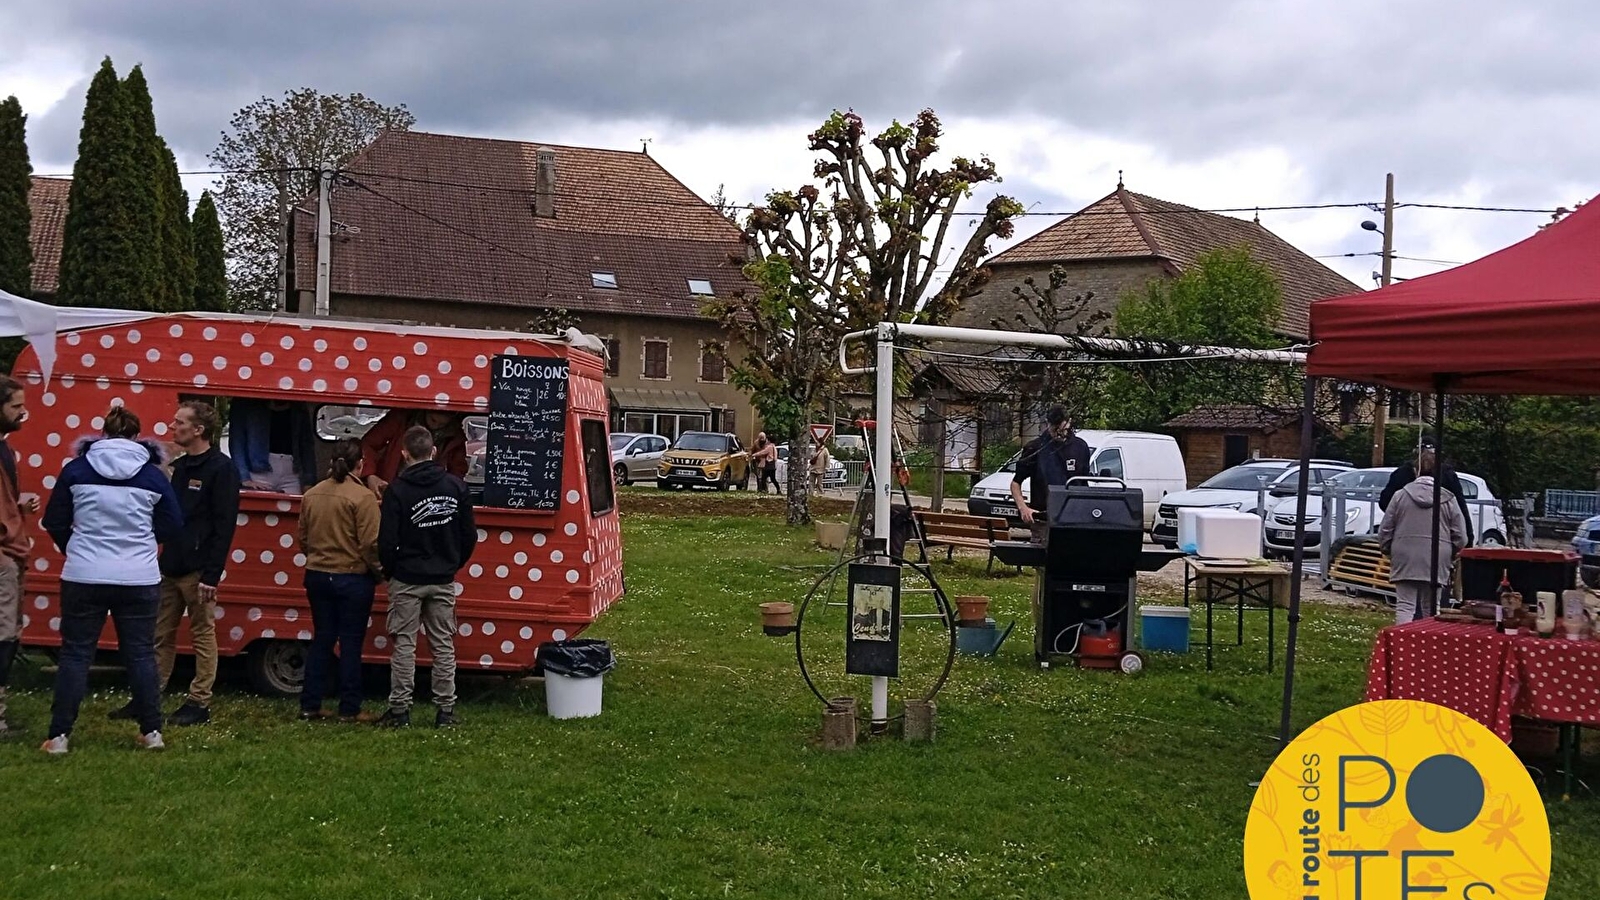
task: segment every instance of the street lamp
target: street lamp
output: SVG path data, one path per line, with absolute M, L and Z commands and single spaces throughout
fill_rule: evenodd
M 1383 235 L 1384 231 L 1374 222 L 1370 220 L 1365 220 L 1361 222 L 1361 229 L 1369 231 L 1373 231 Z

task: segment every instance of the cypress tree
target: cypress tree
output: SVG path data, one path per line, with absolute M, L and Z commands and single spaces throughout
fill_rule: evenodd
M 121 83 L 125 112 L 131 119 L 135 135 L 138 178 L 142 188 L 130 197 L 134 227 L 139 238 L 140 268 L 147 286 L 147 308 L 162 311 L 182 309 L 186 300 L 177 293 L 174 275 L 168 267 L 174 255 L 167 245 L 171 235 L 166 223 L 171 214 L 166 170 L 167 150 L 157 132 L 151 96 L 141 66 L 135 65 Z
M 31 213 L 28 201 L 31 169 L 25 138 L 26 117 L 17 98 L 13 95 L 0 103 L 0 289 L 24 297 L 30 296 L 32 255 L 29 240 Z
M 210 193 L 206 191 L 199 197 L 191 223 L 196 276 L 193 295 L 193 308 L 204 311 L 228 311 L 228 283 L 224 251 L 224 240 L 216 207 Z
M 175 156 L 162 140 L 158 138 L 162 161 L 160 187 L 161 211 L 161 250 L 160 271 L 169 303 L 162 308 L 177 311 L 192 309 L 196 280 L 196 266 L 191 226 L 188 211 L 188 196 L 182 185 Z
M 126 113 L 122 88 L 110 59 L 106 57 L 88 89 L 65 226 L 58 300 L 62 305 L 150 309 L 151 272 L 148 263 L 154 228 L 140 231 L 139 198 L 146 198 L 142 208 L 153 214 L 152 185 L 142 177 L 145 169 L 132 117 Z

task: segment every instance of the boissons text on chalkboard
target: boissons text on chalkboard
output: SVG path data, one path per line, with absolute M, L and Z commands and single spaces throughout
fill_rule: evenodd
M 568 364 L 567 360 L 497 354 L 491 364 L 484 497 L 486 506 L 535 510 L 556 510 L 560 504 L 568 387 Z

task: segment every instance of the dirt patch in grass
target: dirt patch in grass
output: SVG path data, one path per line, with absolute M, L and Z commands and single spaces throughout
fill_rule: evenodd
M 743 516 L 781 518 L 786 514 L 785 498 L 777 495 L 763 495 L 744 492 L 717 492 L 701 490 L 662 491 L 655 488 L 619 490 L 618 504 L 620 513 L 675 516 Z M 814 518 L 840 520 L 850 516 L 853 506 L 853 500 L 813 497 L 810 502 L 810 510 Z

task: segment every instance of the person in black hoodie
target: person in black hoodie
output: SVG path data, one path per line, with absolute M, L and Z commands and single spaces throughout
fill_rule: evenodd
M 432 433 L 424 426 L 413 426 L 403 435 L 403 470 L 385 492 L 381 504 L 378 557 L 388 581 L 389 608 L 386 625 L 392 643 L 390 706 L 378 722 L 385 727 L 409 726 L 415 673 L 416 634 L 420 627 L 425 633 L 433 656 L 432 681 L 437 727 L 455 726 L 455 579 L 459 570 L 468 563 L 476 546 L 476 531 L 467 484 L 434 461 L 435 447 Z
M 164 689 L 174 670 L 178 627 L 187 612 L 196 670 L 184 703 L 168 719 L 168 724 L 183 726 L 201 724 L 210 721 L 209 705 L 217 671 L 218 652 L 215 629 L 216 596 L 231 548 L 239 505 L 240 481 L 233 462 L 211 444 L 219 422 L 215 409 L 202 401 L 180 402 L 170 425 L 170 439 L 184 452 L 172 464 L 171 483 L 184 517 L 184 528 L 180 538 L 163 544 L 159 561 L 161 576 L 160 603 L 154 632 L 159 684 Z M 135 718 L 133 702 L 109 714 L 112 719 Z
M 1440 487 L 1453 495 L 1466 523 L 1466 546 L 1472 546 L 1475 541 L 1472 515 L 1459 478 L 1454 468 L 1441 460 L 1438 465 Z M 1416 462 L 1408 462 L 1394 469 L 1379 498 L 1379 508 L 1386 511 L 1394 496 L 1418 478 Z M 1425 435 L 1420 438 L 1417 458 L 1419 462 L 1423 454 L 1433 454 L 1436 450 L 1436 441 L 1430 436 Z

